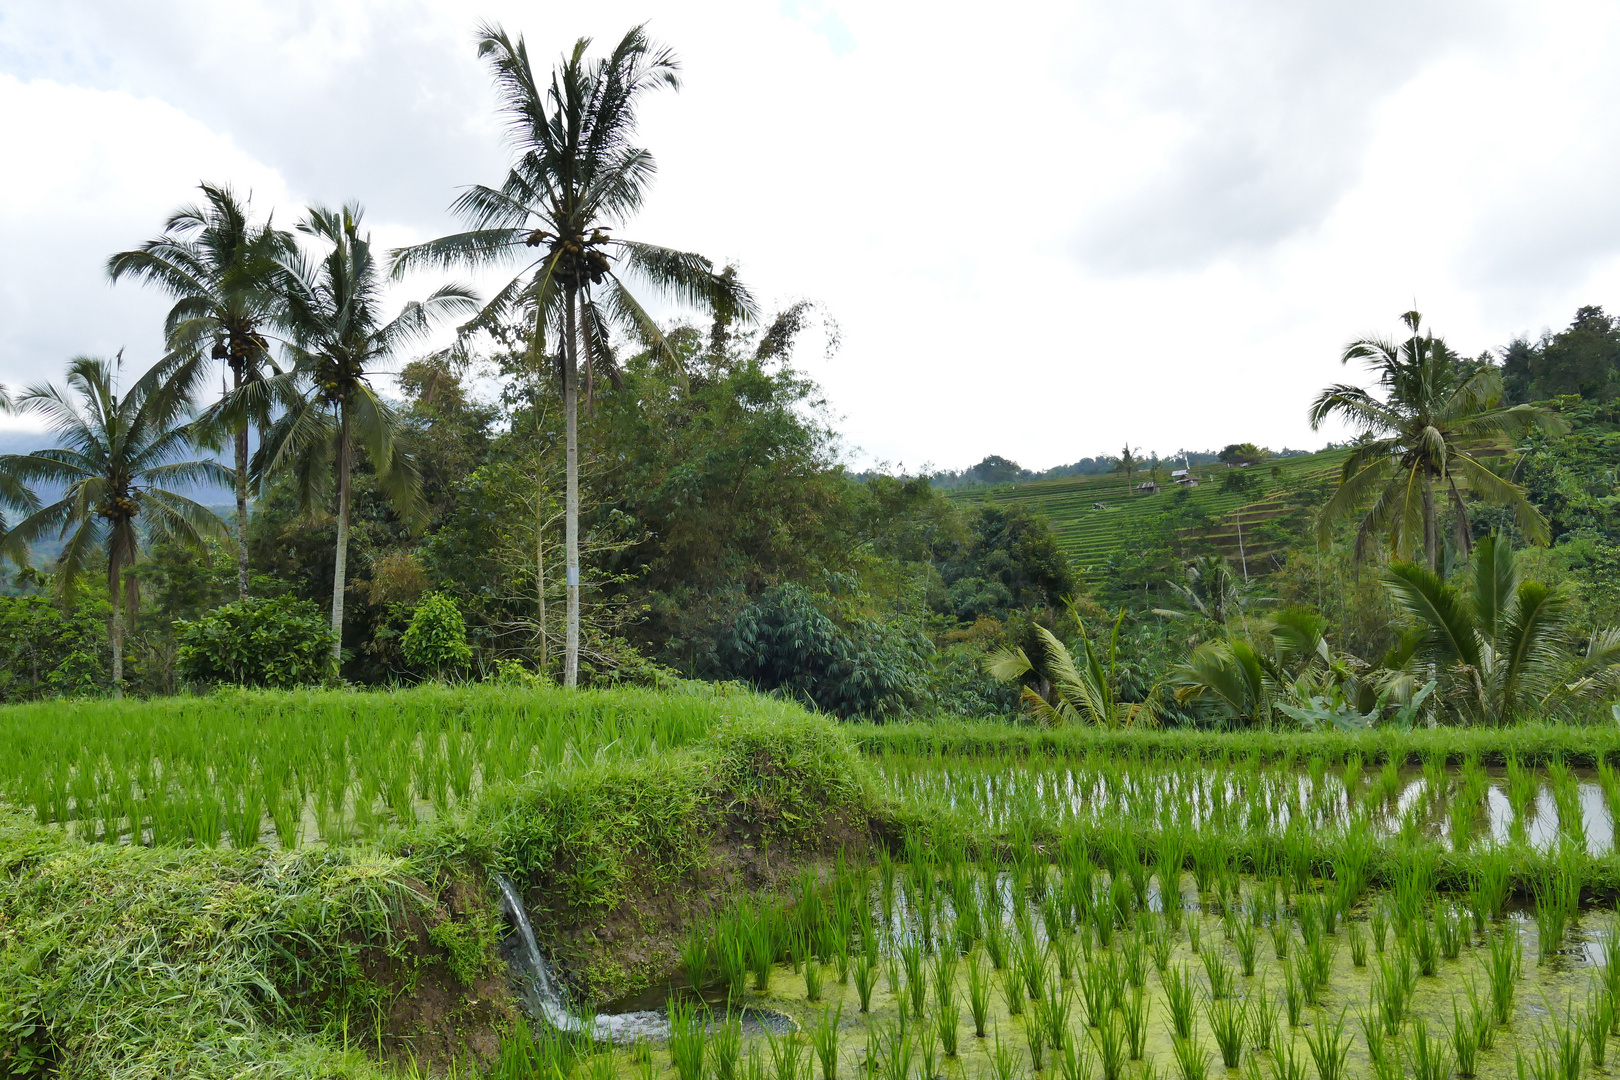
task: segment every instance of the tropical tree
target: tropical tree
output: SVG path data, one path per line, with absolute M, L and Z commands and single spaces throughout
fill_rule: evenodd
M 702 256 L 610 235 L 639 208 L 656 167 L 649 152 L 632 144 L 640 99 L 659 87 L 678 88 L 678 63 L 672 53 L 651 43 L 641 27 L 633 28 L 604 59 L 586 58 L 590 40 L 581 37 L 545 83 L 535 73 L 523 38 L 513 41 L 499 26 L 483 27 L 478 52 L 493 68 L 517 157 L 500 187 L 473 186 L 451 207 L 469 229 L 394 253 L 394 273 L 416 266 L 493 266 L 520 260 L 522 268 L 463 330 L 489 329 L 518 313 L 533 321 L 528 351 L 532 368 L 555 359 L 561 370 L 565 418 L 565 550 L 567 585 L 564 682 L 571 687 L 578 681 L 580 611 L 578 421 L 579 364 L 583 356 L 588 406 L 599 374 L 616 383 L 619 376 L 612 344 L 613 331 L 625 331 L 677 369 L 681 360 L 631 286 L 715 315 L 725 326 L 755 316 L 754 302 L 733 273 L 719 272 Z M 556 355 L 547 342 L 561 342 Z
M 156 286 L 175 299 L 164 322 L 169 355 L 149 376 L 173 384 L 172 389 L 187 394 L 200 390 L 214 362 L 221 362 L 231 374 L 225 400 L 233 405 L 215 415 L 231 442 L 233 451 L 238 592 L 243 599 L 248 595 L 247 503 L 249 494 L 249 423 L 267 424 L 268 399 L 257 392 L 267 371 L 274 371 L 264 331 L 276 322 L 281 307 L 277 282 L 278 260 L 295 248 L 291 236 L 268 223 L 253 225 L 247 205 L 228 186 L 201 184 L 205 206 L 187 205 L 170 214 L 161 234 L 136 248 L 110 256 L 106 270 L 114 283 L 129 276 Z
M 142 542 L 171 541 L 200 550 L 208 537 L 227 538 L 226 525 L 201 504 L 176 492 L 172 487 L 200 483 L 230 485 L 233 474 L 215 461 L 190 459 L 189 399 L 156 380 L 141 379 L 120 397 L 117 384 L 121 362 L 80 356 L 68 364 L 66 391 L 52 384 L 29 387 L 15 401 L 17 411 L 40 415 L 50 426 L 60 446 L 23 455 L 0 455 L 1 495 L 13 506 L 31 511 L 4 536 L 0 551 L 22 565 L 28 560 L 28 544 L 51 537 L 66 540 L 56 566 L 55 582 L 65 604 L 72 604 L 93 556 L 100 551 L 107 559 L 107 584 L 113 612 L 110 624 L 113 694 L 121 694 L 125 634 L 133 626 L 139 598 L 139 578 L 126 573 L 140 556 Z M 63 489 L 60 499 L 43 506 L 32 490 L 38 484 Z
M 1528 405 L 1504 407 L 1501 373 L 1493 364 L 1464 362 L 1431 333 L 1420 334 L 1421 316 L 1413 310 L 1402 317 L 1411 334 L 1404 342 L 1369 337 L 1347 345 L 1341 361 L 1361 360 L 1377 375 L 1383 398 L 1347 383 L 1328 387 L 1312 404 L 1309 415 L 1314 430 L 1334 415 L 1361 429 L 1359 438 L 1343 465 L 1338 488 L 1321 513 L 1319 526 L 1324 539 L 1337 522 L 1361 514 L 1354 551 L 1363 559 L 1375 536 L 1387 535 L 1392 554 L 1404 559 L 1419 549 L 1429 569 L 1438 569 L 1441 549 L 1438 499 L 1448 499 L 1455 513 L 1455 548 L 1465 556 L 1472 546 L 1464 488 L 1480 499 L 1512 508 L 1524 537 L 1542 544 L 1549 542 L 1547 522 L 1518 485 L 1500 475 L 1490 462 L 1511 453 L 1516 439 L 1531 430 L 1560 431 L 1562 422 L 1546 410 Z
M 1510 542 L 1494 535 L 1479 541 L 1466 579 L 1460 583 L 1447 582 L 1426 566 L 1408 562 L 1394 562 L 1385 570 L 1385 582 L 1398 606 L 1411 620 L 1413 632 L 1404 644 L 1408 668 L 1439 681 L 1441 701 L 1463 718 L 1491 725 L 1558 711 L 1582 702 L 1612 696 L 1620 686 L 1620 628 L 1597 631 L 1579 649 L 1571 638 L 1572 602 L 1567 591 L 1532 580 L 1522 580 Z
M 266 379 L 262 395 L 282 407 L 254 458 L 253 473 L 260 482 L 284 471 L 294 477 L 301 506 L 307 510 L 325 498 L 336 475 L 336 536 L 331 614 L 334 660 L 340 656 L 351 508 L 351 478 L 357 450 L 363 449 L 376 472 L 378 486 L 404 520 L 419 527 L 423 511 L 418 470 L 396 439 L 403 422 L 395 408 L 377 394 L 371 382 L 406 344 L 422 340 L 439 318 L 475 312 L 478 302 L 463 285 L 444 285 L 423 301 L 407 303 L 393 319 L 384 319 L 383 276 L 367 234 L 360 233 L 362 210 L 351 204 L 338 211 L 313 207 L 297 229 L 330 247 L 324 256 L 314 261 L 300 252 L 282 258 L 285 320 L 291 369 Z
M 1129 490 L 1134 473 L 1140 463 L 1129 444 L 1125 444 L 1115 471 L 1125 473 L 1127 480 L 1127 490 Z

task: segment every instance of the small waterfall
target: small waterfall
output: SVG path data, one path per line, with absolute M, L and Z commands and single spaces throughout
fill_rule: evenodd
M 584 1020 L 570 1009 L 549 965 L 539 948 L 520 893 L 511 881 L 503 875 L 497 878 L 502 898 L 503 909 L 517 931 L 518 943 L 511 958 L 523 988 L 521 998 L 533 1017 L 564 1031 L 581 1031 L 585 1025 Z M 599 1040 L 623 1043 L 643 1039 L 661 1039 L 669 1037 L 669 1021 L 664 1013 L 650 1010 L 608 1015 L 597 1014 L 591 1022 L 594 1037 Z

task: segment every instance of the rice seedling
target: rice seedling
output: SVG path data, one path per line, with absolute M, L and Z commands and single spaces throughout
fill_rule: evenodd
M 977 953 L 970 953 L 967 962 L 966 977 L 968 992 L 969 1011 L 973 1019 L 976 1037 L 984 1039 L 986 1022 L 990 1009 L 991 977 L 981 964 Z M 863 1011 L 867 1011 L 863 1003 Z
M 1479 954 L 1481 962 L 1485 968 L 1490 990 L 1494 1021 L 1499 1026 L 1506 1024 L 1512 1019 L 1514 995 L 1522 973 L 1523 955 L 1522 941 L 1516 929 L 1509 925 L 1503 927 L 1499 933 L 1490 936 L 1486 950 Z
M 1001 971 L 1006 967 L 1008 948 L 1005 930 L 999 918 L 987 921 L 984 937 L 984 942 L 987 955 L 995 971 Z
M 1318 994 L 1328 986 L 1337 952 L 1337 944 L 1324 937 L 1319 937 L 1308 944 L 1303 959 L 1308 961 L 1312 985 Z M 1315 997 L 1308 995 L 1308 999 L 1314 1004 L 1318 1003 Z
M 1128 1050 L 1123 1026 L 1118 1018 L 1110 1015 L 1099 1027 L 1092 1029 L 1092 1037 L 1096 1045 L 1102 1080 L 1123 1080 L 1128 1058 Z
M 937 1030 L 924 1025 L 916 1036 L 918 1051 L 919 1077 L 923 1080 L 937 1080 L 940 1074 L 940 1045 L 937 1038 Z
M 1248 997 L 1248 1004 L 1250 1016 L 1250 1030 L 1256 1050 L 1270 1051 L 1278 1034 L 1279 1014 L 1277 1000 L 1270 995 L 1263 981 L 1255 992 Z
M 1407 940 L 1421 975 L 1433 977 L 1438 971 L 1439 949 L 1434 929 L 1429 920 L 1420 917 L 1413 920 L 1409 925 Z
M 1367 1047 L 1369 1063 L 1374 1080 L 1404 1080 L 1405 1074 L 1398 1040 L 1388 1034 L 1378 1019 L 1363 1012 L 1359 1017 Z
M 816 1018 L 810 1034 L 810 1041 L 821 1067 L 822 1080 L 837 1080 L 839 1033 L 843 1010 L 841 1001 L 835 1010 L 830 1006 L 823 1008 Z
M 1093 1042 L 1088 1038 L 1066 1038 L 1061 1046 L 1054 1048 L 1054 1056 L 1059 1080 L 1092 1080 L 1093 1054 Z
M 1148 1030 L 1148 1023 L 1151 1012 L 1151 1006 L 1148 1000 L 1143 985 L 1133 987 L 1128 997 L 1122 1004 L 1120 1011 L 1126 1036 L 1129 1058 L 1134 1061 L 1144 1059 Z
M 731 1015 L 729 1010 L 724 1019 L 712 1025 L 710 1036 L 714 1080 L 737 1080 L 737 1068 L 740 1056 L 742 1027 L 740 1018 Z M 638 1053 L 644 1049 L 647 1063 L 651 1064 L 651 1048 L 642 1039 L 637 1046 Z M 836 1080 L 836 1076 L 824 1074 L 824 1080 Z
M 1614 999 L 1605 992 L 1601 986 L 1594 983 L 1589 990 L 1586 1010 L 1580 1022 L 1587 1049 L 1587 1056 L 1595 1068 L 1603 1068 L 1606 1064 L 1607 1041 L 1616 1020 L 1616 1009 Z
M 1050 954 L 1056 962 L 1057 974 L 1060 980 L 1066 983 L 1072 980 L 1077 968 L 1078 954 L 1075 936 L 1071 931 L 1064 930 L 1049 941 Z
M 1549 1019 L 1538 1026 L 1536 1054 L 1543 1069 L 1555 1080 L 1579 1080 L 1584 1050 L 1581 1025 L 1574 1014 L 1572 1001 L 1567 1003 L 1565 1012 L 1562 1018 L 1552 1005 L 1544 1001 Z
M 1186 922 L 1189 947 L 1195 953 L 1201 953 L 1201 922 L 1196 915 Z
M 1296 1028 L 1300 1026 L 1306 992 L 1298 973 L 1297 966 L 1283 965 L 1284 983 L 1284 1000 L 1290 1028 Z
M 1040 1025 L 1033 1023 L 1026 1023 L 1025 1028 L 1026 1044 L 1031 1063 L 1032 1072 L 1038 1074 L 1044 1071 L 1045 1052 L 1045 1040 L 1044 1033 Z
M 1345 1014 L 1342 1010 L 1336 1021 L 1330 1025 L 1325 1014 L 1319 1014 L 1316 1023 L 1306 1032 L 1306 1040 L 1319 1080 L 1342 1080 L 1345 1074 L 1345 1065 L 1351 1040 L 1344 1032 Z
M 1003 997 L 1008 1013 L 1013 1016 L 1019 1016 L 1023 1014 L 1026 995 L 1023 973 L 1016 966 L 1003 969 L 1001 973 L 1001 986 Z
M 1305 1058 L 1298 1053 L 1297 1046 L 1292 1037 L 1287 1041 L 1282 1043 L 1274 1050 L 1271 1068 L 1273 1080 L 1308 1080 L 1307 1064 Z
M 1162 975 L 1167 968 L 1173 953 L 1173 942 L 1168 929 L 1165 925 L 1159 924 L 1149 933 L 1148 940 L 1153 965 L 1156 971 Z
M 1279 915 L 1273 918 L 1268 928 L 1272 940 L 1275 959 L 1281 961 L 1288 958 L 1291 935 L 1291 927 L 1287 919 Z
M 1476 1075 L 1477 1056 L 1480 1049 L 1478 1028 L 1473 1015 L 1464 1015 L 1459 1002 L 1453 997 L 1452 1004 L 1453 1022 L 1448 1032 L 1448 1036 L 1457 1071 L 1462 1077 L 1471 1077 Z
M 1217 999 L 1228 997 L 1232 994 L 1234 983 L 1234 970 L 1216 946 L 1212 946 L 1201 953 L 1201 957 L 1205 970 L 1211 997 Z
M 1379 959 L 1378 969 L 1374 974 L 1370 994 L 1389 1035 L 1398 1034 L 1408 1011 L 1416 985 L 1416 975 L 1406 950 L 1395 950 Z
M 1367 964 L 1367 939 L 1360 923 L 1350 921 L 1347 925 L 1347 935 L 1353 966 L 1357 968 L 1365 968 Z
M 1458 959 L 1466 934 L 1466 925 L 1462 915 L 1452 903 L 1437 903 L 1435 910 L 1435 936 L 1442 959 L 1453 960 Z
M 994 1033 L 994 1046 L 989 1059 L 994 1080 L 1013 1080 L 1017 1073 L 1017 1060 L 1011 1048 L 1003 1044 L 997 1027 Z
M 749 965 L 753 974 L 755 992 L 763 992 L 768 989 L 771 973 L 776 957 L 776 945 L 773 913 L 764 908 L 755 908 L 750 911 L 746 929 L 746 937 Z
M 1190 1038 L 1195 1020 L 1196 988 L 1190 969 L 1184 964 L 1170 970 L 1162 982 L 1173 1033 L 1180 1038 Z
M 1204 1047 L 1192 1038 L 1175 1038 L 1172 1043 L 1173 1054 L 1181 1080 L 1207 1080 L 1210 1054 Z
M 668 1012 L 670 1024 L 669 1049 L 672 1064 L 680 1080 L 702 1080 L 708 1033 L 704 1018 L 695 1004 L 673 996 L 669 1001 Z
M 1453 1063 L 1449 1050 L 1441 1039 L 1430 1036 L 1426 1021 L 1421 1017 L 1414 1017 L 1408 1044 L 1408 1059 L 1411 1065 L 1414 1080 L 1449 1080 Z
M 870 1013 L 872 994 L 878 980 L 880 970 L 875 956 L 864 951 L 856 958 L 854 971 L 856 988 L 860 1013 Z
M 1382 956 L 1385 951 L 1385 944 L 1388 927 L 1388 917 L 1385 907 L 1381 904 L 1374 908 L 1369 918 L 1369 929 L 1376 954 Z
M 1047 967 L 1045 955 L 1031 943 L 1026 947 L 1020 966 L 1024 979 L 1028 996 L 1032 1000 L 1037 1000 L 1044 996 L 1047 978 Z
M 1250 1021 L 1247 1001 L 1231 997 L 1210 1000 L 1207 1009 L 1209 1024 L 1223 1062 L 1229 1070 L 1240 1065 L 1244 1040 Z
M 1254 923 L 1250 920 L 1239 918 L 1232 929 L 1232 939 L 1238 955 L 1243 975 L 1251 978 L 1256 970 L 1257 931 Z
M 696 925 L 691 925 L 688 929 L 680 948 L 680 956 L 681 968 L 689 987 L 699 992 L 709 982 L 710 966 L 712 952 L 708 935 Z

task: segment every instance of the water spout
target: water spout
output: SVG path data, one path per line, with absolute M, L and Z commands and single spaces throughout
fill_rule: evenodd
M 497 878 L 504 912 L 515 928 L 518 940 L 512 960 L 522 986 L 521 998 L 532 1016 L 560 1030 L 574 1032 L 585 1030 L 587 1022 L 571 1010 L 548 962 L 540 950 L 520 894 L 514 884 L 503 875 Z M 664 1039 L 669 1035 L 669 1020 L 663 1012 L 649 1010 L 607 1015 L 596 1014 L 590 1021 L 591 1032 L 597 1040 L 623 1043 L 643 1039 Z

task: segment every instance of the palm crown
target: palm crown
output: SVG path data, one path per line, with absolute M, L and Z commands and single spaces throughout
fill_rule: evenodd
M 171 214 L 159 236 L 109 258 L 106 269 L 114 283 L 128 276 L 156 286 L 175 299 L 164 324 L 169 355 L 147 376 L 187 393 L 199 390 L 214 361 L 223 362 L 232 374 L 229 407 L 212 411 L 210 430 L 229 435 L 234 449 L 238 580 L 239 593 L 246 597 L 248 586 L 246 531 L 248 484 L 248 424 L 268 424 L 269 403 L 263 395 L 252 393 L 272 363 L 264 330 L 280 322 L 281 300 L 278 283 L 280 259 L 295 250 L 291 236 L 268 223 L 252 226 L 245 204 L 228 187 L 202 184 L 206 207 L 186 206 Z
M 1523 535 L 1538 543 L 1548 542 L 1547 522 L 1518 486 L 1498 474 L 1488 462 L 1511 451 L 1514 439 L 1534 429 L 1557 430 L 1560 421 L 1544 409 L 1527 405 L 1503 407 L 1501 375 L 1493 365 L 1462 362 L 1440 339 L 1419 333 L 1421 317 L 1414 311 L 1402 316 L 1412 333 L 1403 343 L 1373 337 L 1350 343 L 1341 360 L 1363 360 L 1377 375 L 1383 398 L 1353 385 L 1339 384 L 1323 390 L 1309 411 L 1313 429 L 1335 415 L 1362 429 L 1359 441 L 1342 466 L 1339 488 L 1320 515 L 1323 534 L 1337 521 L 1363 511 L 1356 539 L 1356 554 L 1363 558 L 1375 536 L 1386 535 L 1396 556 L 1408 556 L 1419 543 L 1430 567 L 1438 566 L 1440 544 L 1436 488 L 1455 510 L 1456 546 L 1465 556 L 1472 546 L 1463 489 L 1484 500 L 1512 507 Z
M 106 554 L 109 594 L 116 608 L 122 598 L 125 616 L 113 618 L 114 688 L 122 678 L 122 624 L 133 617 L 138 598 L 138 581 L 123 572 L 136 561 L 143 539 L 174 540 L 199 549 L 207 536 L 224 537 L 224 524 L 206 508 L 171 489 L 175 485 L 230 482 L 230 473 L 215 461 L 187 459 L 191 446 L 184 420 L 189 410 L 189 398 L 154 380 L 142 379 L 121 397 L 116 386 L 119 364 L 82 356 L 68 364 L 67 391 L 50 384 L 28 388 L 16 400 L 19 411 L 38 413 L 49 423 L 61 445 L 29 454 L 0 456 L 0 474 L 16 485 L 60 485 L 63 495 L 43 507 L 30 489 L 22 500 L 11 494 L 8 500 L 32 511 L 7 533 L 0 550 L 19 562 L 26 561 L 29 543 L 55 535 L 67 541 L 58 560 L 56 579 L 65 599 L 71 601 L 94 552 Z
M 391 320 L 383 316 L 383 279 L 368 236 L 360 232 L 361 209 L 347 205 L 341 211 L 313 208 L 298 229 L 331 247 L 319 260 L 298 253 L 282 258 L 285 326 L 292 369 L 265 381 L 266 393 L 283 407 L 254 459 L 253 472 L 260 478 L 285 471 L 294 477 L 301 503 L 308 508 L 324 495 L 328 479 L 336 472 L 338 507 L 332 619 L 334 635 L 341 635 L 350 503 L 350 476 L 356 445 L 364 447 L 381 487 L 400 515 L 413 525 L 421 523 L 420 481 L 413 461 L 395 442 L 400 423 L 396 410 L 376 392 L 370 382 L 404 345 L 423 339 L 440 316 L 470 313 L 477 305 L 468 289 L 452 284 L 439 288 L 424 301 L 407 303 Z
M 678 371 L 681 358 L 629 285 L 642 284 L 665 298 L 712 313 L 718 327 L 755 316 L 754 302 L 733 273 L 719 272 L 702 256 L 611 235 L 641 204 L 656 167 L 650 153 L 632 143 L 638 99 L 656 87 L 678 87 L 678 63 L 670 51 L 652 45 L 641 27 L 631 29 L 605 58 L 587 59 L 588 39 L 580 39 L 545 84 L 536 76 L 523 39 L 513 40 L 498 26 L 483 27 L 478 53 L 491 64 L 517 155 L 500 187 L 473 186 L 456 199 L 451 209 L 469 225 L 468 230 L 394 253 L 393 273 L 421 265 L 482 267 L 518 261 L 522 267 L 463 330 L 495 329 L 518 319 L 533 320 L 526 358 L 532 370 L 552 355 L 560 362 L 566 430 L 565 541 L 568 591 L 563 682 L 572 687 L 578 672 L 580 605 L 577 379 L 580 353 L 584 356 L 587 405 L 592 400 L 598 371 L 616 383 L 619 375 L 612 344 L 614 330 L 628 332 Z M 554 354 L 546 345 L 554 335 L 563 347 Z

